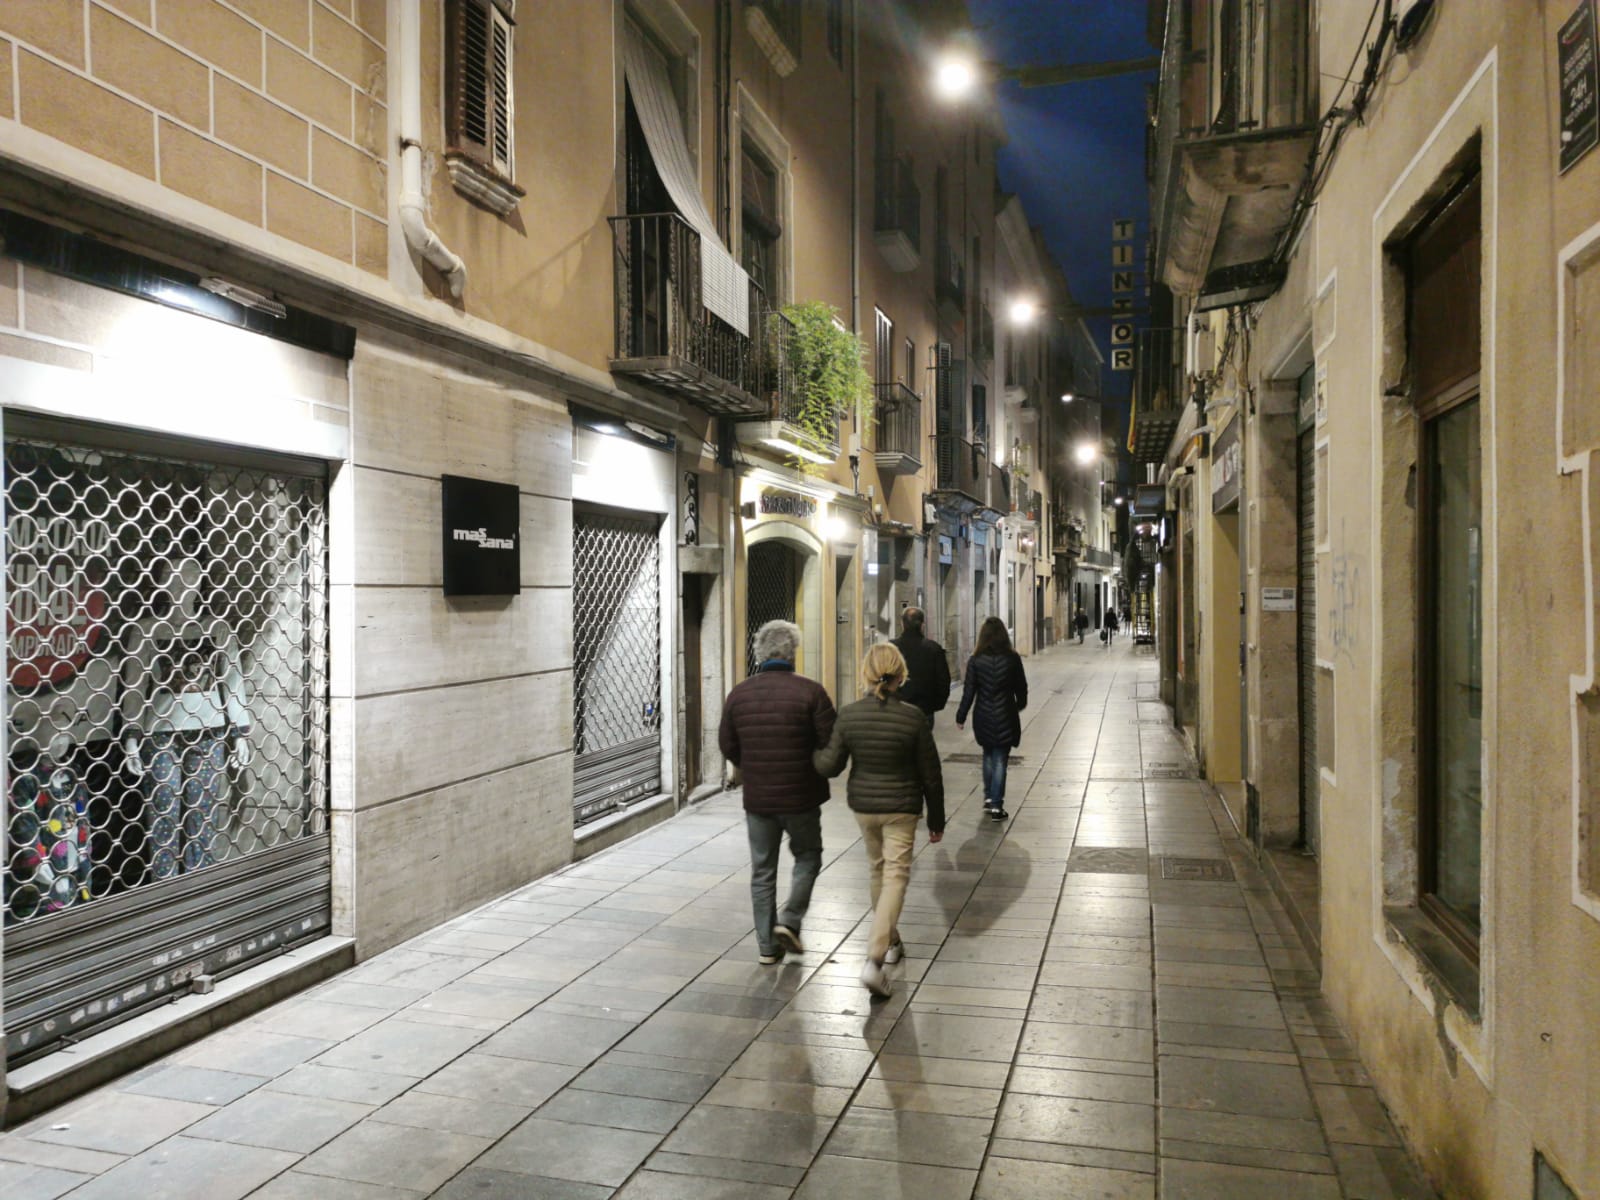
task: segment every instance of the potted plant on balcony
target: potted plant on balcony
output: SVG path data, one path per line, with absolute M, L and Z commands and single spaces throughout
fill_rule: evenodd
M 787 322 L 787 355 L 791 386 L 785 419 L 798 427 L 807 437 L 837 453 L 840 419 L 847 411 L 859 410 L 864 433 L 871 425 L 873 393 L 865 363 L 863 342 L 839 321 L 837 310 L 823 301 L 787 305 L 780 314 Z M 819 463 L 796 463 L 804 470 L 821 471 Z

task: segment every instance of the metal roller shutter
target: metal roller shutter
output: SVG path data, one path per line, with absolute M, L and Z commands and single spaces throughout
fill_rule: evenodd
M 4 1008 L 8 1060 L 15 1065 L 190 989 L 196 977 L 226 974 L 329 929 L 331 912 L 327 779 L 327 534 L 325 469 L 240 465 L 76 443 L 68 437 L 8 437 L 5 443 L 6 795 Z
M 1314 430 L 1308 430 L 1298 435 L 1297 512 L 1298 607 L 1297 657 L 1298 677 L 1298 708 L 1300 735 L 1300 802 L 1302 846 L 1310 853 L 1318 853 L 1320 790 L 1318 755 L 1316 652 L 1315 457 Z
M 575 818 L 580 824 L 633 800 L 661 791 L 660 698 L 660 613 L 659 518 L 652 515 L 574 508 L 574 654 Z

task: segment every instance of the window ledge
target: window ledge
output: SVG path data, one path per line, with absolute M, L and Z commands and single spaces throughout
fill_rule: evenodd
M 448 152 L 446 162 L 455 189 L 475 202 L 502 216 L 509 214 L 525 194 L 525 190 L 477 161 L 458 152 Z
M 1421 968 L 1440 983 L 1449 996 L 1474 1023 L 1480 1021 L 1480 969 L 1418 908 L 1412 906 L 1383 908 L 1384 916 L 1391 937 L 1405 944 L 1415 956 Z

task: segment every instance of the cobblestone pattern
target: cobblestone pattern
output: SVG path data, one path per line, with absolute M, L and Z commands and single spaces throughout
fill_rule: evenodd
M 1146 765 L 1185 757 L 1155 698 L 1154 664 L 1145 650 L 1070 646 L 1029 660 L 1033 697 L 1004 827 L 982 821 L 977 767 L 950 767 L 951 825 L 941 846 L 920 845 L 901 929 L 908 949 L 891 1000 L 873 1006 L 856 979 L 866 937 L 866 866 L 842 798 L 825 809 L 827 862 L 803 933 L 809 952 L 778 967 L 759 967 L 749 919 L 747 843 L 735 799 L 724 796 L 618 847 L 534 884 L 0 1138 L 0 1191 L 11 1200 L 149 1195 L 227 1198 L 408 1197 L 808 1200 L 855 1195 L 922 1200 L 1056 1196 L 1183 1200 L 1431 1200 L 1280 909 L 1203 781 L 1150 778 Z M 1228 860 L 1234 881 L 1162 879 L 1159 858 Z M 939 736 L 946 751 L 970 747 L 944 716 Z

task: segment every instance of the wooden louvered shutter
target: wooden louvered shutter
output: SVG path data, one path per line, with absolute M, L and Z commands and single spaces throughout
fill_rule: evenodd
M 480 162 L 508 180 L 512 178 L 512 101 L 511 86 L 512 24 L 502 9 L 490 0 L 447 0 L 447 120 L 450 149 Z

